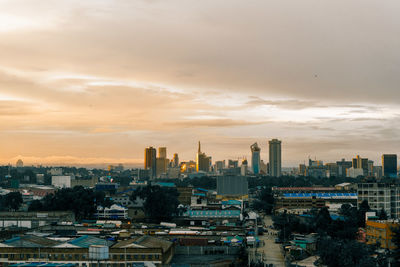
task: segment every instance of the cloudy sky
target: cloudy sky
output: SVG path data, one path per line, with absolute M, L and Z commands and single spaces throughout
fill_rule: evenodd
M 360 155 L 380 163 L 381 153 L 400 153 L 400 2 L 395 0 L 380 1 L 372 0 L 263 0 L 257 1 L 183 0 L 57 0 L 0 0 L 0 163 L 13 163 L 20 157 L 28 164 L 90 164 L 117 163 L 142 164 L 145 146 L 168 146 L 168 157 L 177 151 L 182 160 L 194 159 L 198 140 L 202 141 L 203 150 L 215 160 L 250 156 L 250 144 L 259 142 L 263 159 L 267 161 L 267 140 L 273 138 L 282 139 L 283 166 L 295 166 L 311 156 L 327 162 Z

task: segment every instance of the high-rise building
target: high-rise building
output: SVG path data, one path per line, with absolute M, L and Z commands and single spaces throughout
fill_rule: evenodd
M 254 174 L 259 174 L 260 172 L 260 150 L 261 150 L 257 143 L 254 143 L 254 144 L 250 146 L 251 150 L 252 162 L 252 170 Z
M 242 161 L 241 170 L 241 174 L 242 176 L 246 176 L 248 171 L 248 163 L 247 159 L 245 159 Z
M 145 149 L 145 152 L 144 169 L 150 170 L 150 176 L 151 178 L 155 178 L 157 169 L 156 166 L 156 149 L 152 147 L 149 147 Z
M 397 155 L 395 154 L 383 154 L 382 157 L 382 165 L 383 175 L 384 177 L 395 178 L 397 177 Z
M 178 167 L 179 165 L 179 157 L 177 153 L 174 153 L 173 159 L 173 163 L 174 167 Z
M 358 154 L 355 159 L 354 157 L 352 160 L 352 167 L 355 169 L 363 169 L 364 176 L 367 176 L 369 173 L 369 162 L 368 158 L 361 158 Z
M 340 160 L 342 161 L 337 161 L 336 163 L 338 167 L 338 177 L 346 177 L 346 170 L 352 167 L 352 161 L 347 161 L 344 159 Z
M 201 145 L 199 140 L 198 147 L 198 151 L 196 157 L 196 171 L 198 172 L 200 171 L 209 172 L 211 163 L 211 158 L 206 156 L 206 154 L 201 152 Z
M 165 147 L 160 147 L 158 148 L 159 154 L 159 158 L 167 158 L 167 148 Z
M 215 172 L 218 173 L 222 173 L 223 169 L 225 169 L 225 160 L 221 161 L 215 161 Z
M 228 167 L 229 169 L 234 168 L 238 168 L 238 160 L 233 160 L 229 159 L 228 162 Z
M 281 141 L 277 139 L 273 139 L 269 141 L 269 174 L 274 177 L 280 177 L 281 175 Z

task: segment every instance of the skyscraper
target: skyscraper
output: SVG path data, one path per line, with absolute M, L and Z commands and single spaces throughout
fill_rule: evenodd
M 167 154 L 167 150 L 166 147 L 159 147 L 158 152 L 159 150 L 159 154 L 157 159 L 156 160 L 156 176 L 159 177 L 167 172 L 168 162 L 170 161 L 166 158 Z
M 254 143 L 254 144 L 250 146 L 251 150 L 252 160 L 252 170 L 254 174 L 259 174 L 260 170 L 260 150 L 261 150 L 257 143 Z
M 352 167 L 355 169 L 363 169 L 364 176 L 367 176 L 369 172 L 368 169 L 368 158 L 361 158 L 358 154 L 355 159 L 354 157 L 352 160 Z
M 396 178 L 397 176 L 397 155 L 395 154 L 385 154 L 383 155 L 382 156 L 382 162 L 383 176 L 385 177 Z
M 280 177 L 281 175 L 281 141 L 277 139 L 273 139 L 269 141 L 269 166 L 270 172 L 269 174 L 274 177 Z
M 145 155 L 144 168 L 150 170 L 150 177 L 153 178 L 156 176 L 156 149 L 152 147 L 149 147 L 145 149 Z
M 177 153 L 174 153 L 173 158 L 173 163 L 174 167 L 178 167 L 179 165 L 179 157 Z
M 159 147 L 158 152 L 159 150 L 159 158 L 167 158 L 167 148 L 165 147 Z
M 196 170 L 197 172 L 201 171 L 208 172 L 210 168 L 211 158 L 206 156 L 206 154 L 201 152 L 201 145 L 199 140 L 198 147 L 198 151 L 196 157 Z

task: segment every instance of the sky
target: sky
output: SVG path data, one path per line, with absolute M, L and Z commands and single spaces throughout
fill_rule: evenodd
M 198 141 L 202 141 L 202 150 L 214 160 L 250 158 L 250 145 L 257 141 L 261 147 L 261 159 L 268 161 L 268 140 L 274 138 L 282 140 L 282 166 L 296 166 L 311 157 L 330 162 L 359 155 L 373 159 L 379 166 L 382 153 L 400 153 L 400 2 L 393 0 L 382 1 L 370 0 L 254 0 L 249 1 L 193 0 L 85 0 L 0 0 L 0 164 L 14 163 L 20 158 L 27 164 L 62 165 L 88 165 L 118 163 L 141 166 L 146 146 L 166 146 L 169 158 L 177 152 L 181 160 L 195 159 Z

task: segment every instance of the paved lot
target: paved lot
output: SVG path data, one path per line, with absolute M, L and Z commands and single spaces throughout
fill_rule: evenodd
M 274 242 L 277 237 L 277 231 L 271 229 L 268 227 L 273 225 L 272 221 L 271 216 L 265 216 L 264 219 L 264 223 L 268 230 L 268 233 L 264 233 L 264 235 L 258 237 L 262 241 L 264 241 L 265 245 L 261 247 L 257 248 L 258 252 L 263 254 L 264 262 L 268 264 L 273 264 L 274 267 L 284 267 L 285 263 L 280 244 L 277 244 Z

